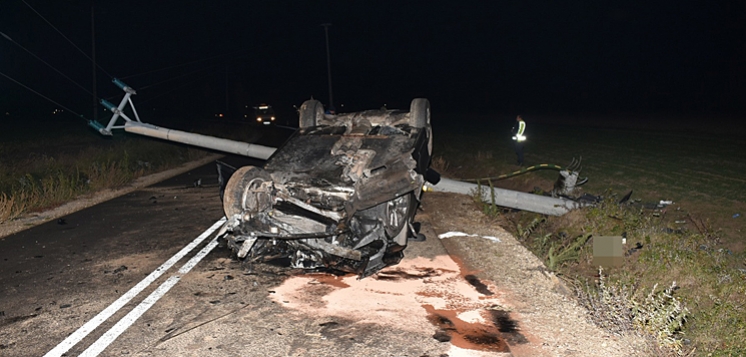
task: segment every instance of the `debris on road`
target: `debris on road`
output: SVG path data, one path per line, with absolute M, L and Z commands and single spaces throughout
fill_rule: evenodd
M 491 236 L 482 236 L 475 234 L 470 234 L 456 231 L 454 232 L 449 232 L 438 235 L 439 239 L 445 239 L 453 237 L 464 237 L 462 236 L 471 237 L 479 237 L 495 242 L 502 242 L 499 238 Z

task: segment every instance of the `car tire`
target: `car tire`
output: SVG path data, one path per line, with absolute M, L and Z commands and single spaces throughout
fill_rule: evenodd
M 299 128 L 303 129 L 316 126 L 318 125 L 320 120 L 324 118 L 324 109 L 322 104 L 317 100 L 312 99 L 304 102 L 301 106 L 299 110 Z
M 427 131 L 428 149 L 428 156 L 432 155 L 432 129 L 430 125 L 430 104 L 428 99 L 424 98 L 416 98 L 411 101 L 409 116 L 409 125 L 412 127 L 423 128 Z
M 237 214 L 241 214 L 245 212 L 252 213 L 257 213 L 267 208 L 271 205 L 269 192 L 260 190 L 261 184 L 272 180 L 268 172 L 259 167 L 251 166 L 245 166 L 238 169 L 230 178 L 225 188 L 223 206 L 226 217 L 230 218 Z
M 428 127 L 430 123 L 430 104 L 428 99 L 424 98 L 416 98 L 411 101 L 409 116 L 409 125 L 413 127 L 422 128 Z
M 409 229 L 408 225 L 412 219 L 417 206 L 417 202 L 413 192 L 410 192 L 385 203 L 383 217 L 383 224 L 386 235 L 388 239 L 394 239 L 400 236 L 405 231 Z

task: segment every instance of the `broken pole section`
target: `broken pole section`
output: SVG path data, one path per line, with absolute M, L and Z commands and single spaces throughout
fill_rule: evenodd
M 581 207 L 581 204 L 570 200 L 545 196 L 504 189 L 498 188 L 492 188 L 494 195 L 494 201 L 495 205 L 505 207 L 533 212 L 547 215 L 560 216 L 574 209 Z M 468 195 L 473 195 L 480 189 L 477 184 L 463 182 L 445 178 L 441 178 L 439 183 L 431 187 L 433 191 L 456 193 Z M 490 186 L 481 185 L 481 198 L 485 202 L 491 202 Z
M 124 126 L 124 130 L 127 132 L 195 146 L 259 159 L 266 160 L 273 154 L 276 148 L 255 144 L 230 140 L 165 128 L 159 127 L 154 125 L 131 121 L 127 121 Z

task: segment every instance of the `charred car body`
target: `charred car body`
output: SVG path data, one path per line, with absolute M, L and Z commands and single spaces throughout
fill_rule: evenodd
M 418 236 L 418 228 L 414 220 L 426 178 L 437 183 L 437 174 L 429 169 L 432 147 L 432 130 L 430 124 L 430 108 L 427 99 L 413 99 L 409 112 L 383 109 L 341 114 L 325 114 L 321 103 L 315 100 L 306 101 L 299 110 L 300 129 L 268 159 L 264 167 L 244 166 L 235 171 L 223 185 L 223 206 L 228 221 L 218 234 L 241 260 L 249 262 L 288 257 L 293 267 L 310 269 L 325 268 L 355 273 L 363 277 L 400 261 L 408 240 Z

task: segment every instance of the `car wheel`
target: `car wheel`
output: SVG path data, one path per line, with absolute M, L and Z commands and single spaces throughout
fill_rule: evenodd
M 304 102 L 301 106 L 299 110 L 299 127 L 302 129 L 317 126 L 320 119 L 324 118 L 324 109 L 322 104 L 317 100 L 312 99 Z
M 230 178 L 225 188 L 223 206 L 226 217 L 229 218 L 237 214 L 241 214 L 245 212 L 252 213 L 257 213 L 266 209 L 271 205 L 270 193 L 262 184 L 271 180 L 271 176 L 261 168 L 253 166 L 245 166 L 238 169 Z
M 416 208 L 416 201 L 412 192 L 398 197 L 385 203 L 383 222 L 386 235 L 388 239 L 402 238 L 405 243 L 406 241 L 406 235 L 409 221 L 412 219 L 414 211 Z M 405 236 L 400 237 L 403 231 Z

